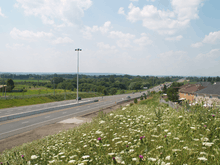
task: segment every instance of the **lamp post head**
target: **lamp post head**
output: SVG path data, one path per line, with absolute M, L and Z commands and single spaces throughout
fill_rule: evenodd
M 78 49 L 80 48 L 76 49 L 74 50 L 76 51 L 82 51 L 82 49 Z

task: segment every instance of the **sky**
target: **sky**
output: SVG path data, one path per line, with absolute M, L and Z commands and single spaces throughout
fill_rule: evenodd
M 20 0 L 2 1 L 0 3 L 0 72 L 52 72 L 57 73 L 62 72 L 75 73 L 77 70 L 77 55 L 76 48 L 83 49 L 79 54 L 79 71 L 86 73 L 118 73 L 134 75 L 166 75 L 189 76 L 220 76 L 220 12 L 219 8 L 220 4 L 220 0 L 110 0 Z

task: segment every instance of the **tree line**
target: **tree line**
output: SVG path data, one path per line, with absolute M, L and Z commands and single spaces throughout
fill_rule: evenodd
M 109 75 L 103 76 L 105 75 L 95 76 L 83 75 L 79 75 L 79 91 L 82 92 L 97 92 L 102 93 L 105 95 L 111 94 L 115 94 L 119 90 L 123 93 L 127 90 L 140 90 L 144 87 L 150 88 L 150 87 L 161 84 L 165 82 L 177 81 L 179 79 L 183 77 L 177 77 L 179 76 L 173 77 L 162 77 L 146 76 L 142 76 L 120 75 Z M 70 78 L 61 77 L 62 74 L 55 77 L 49 78 L 50 82 L 28 82 L 28 79 L 23 82 L 18 82 L 14 83 L 14 87 L 17 84 L 23 84 L 31 86 L 44 86 L 48 88 L 54 89 L 62 89 L 67 90 L 76 91 L 77 85 L 77 79 L 76 75 L 72 75 L 76 77 L 69 79 Z M 54 74 L 52 75 L 46 75 L 49 76 L 54 76 Z M 41 75 L 37 75 L 38 78 Z

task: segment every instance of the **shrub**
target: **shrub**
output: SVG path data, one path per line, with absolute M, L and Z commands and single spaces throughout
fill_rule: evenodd
M 132 104 L 134 103 L 130 103 L 130 106 L 134 105 Z
M 145 94 L 144 96 L 145 100 L 147 97 Z
M 141 95 L 140 100 L 143 100 L 143 96 L 142 97 Z
M 135 104 L 137 104 L 137 98 L 135 98 L 134 101 Z

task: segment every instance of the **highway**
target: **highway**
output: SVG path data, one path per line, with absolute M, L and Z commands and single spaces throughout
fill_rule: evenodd
M 52 124 L 72 117 L 76 117 L 80 116 L 99 110 L 99 109 L 114 105 L 124 100 L 128 100 L 127 96 L 128 96 L 132 97 L 130 99 L 136 98 L 141 96 L 144 92 L 145 93 L 147 94 L 148 90 L 146 90 L 147 91 L 131 94 L 125 94 L 110 96 L 99 97 L 93 98 L 82 99 L 82 101 L 97 100 L 98 98 L 99 102 L 93 102 L 88 104 L 76 106 L 75 107 L 65 108 L 60 107 L 60 109 L 58 110 L 53 111 L 39 114 L 20 118 L 6 121 L 2 122 L 0 122 L 0 140 L 15 135 L 28 131 L 29 131 L 35 128 L 43 126 L 48 124 Z M 64 101 L 44 104 L 27 106 L 21 107 L 17 107 L 5 109 L 0 110 L 1 114 L 1 116 L 7 115 L 11 115 L 19 112 L 20 113 L 35 110 L 41 108 L 47 108 L 51 106 L 56 106 L 68 104 L 76 103 L 75 100 L 67 100 L 69 101 Z M 149 90 L 150 91 L 156 91 L 161 90 L 162 85 L 161 87 L 160 85 L 150 89 Z

